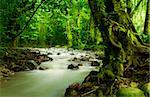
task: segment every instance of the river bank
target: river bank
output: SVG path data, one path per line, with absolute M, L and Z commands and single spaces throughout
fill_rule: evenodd
M 93 53 L 89 51 L 83 51 L 70 49 L 58 48 L 50 48 L 44 49 L 34 48 L 26 55 L 30 55 L 30 59 L 34 60 L 34 62 L 38 63 L 40 61 L 41 63 L 37 65 L 35 69 L 32 70 L 28 69 L 24 71 L 15 72 L 15 75 L 7 77 L 8 76 L 4 77 L 4 78 L 1 82 L 0 88 L 2 97 L 63 97 L 65 90 L 71 83 L 75 83 L 77 82 L 81 83 L 84 79 L 89 73 L 90 71 L 94 70 L 98 70 L 97 66 L 91 66 L 91 64 L 94 65 L 94 63 L 97 57 L 96 57 L 95 53 Z M 54 59 L 45 61 L 44 59 L 42 60 L 36 60 L 34 59 L 38 59 L 36 57 L 32 57 L 36 55 L 37 56 L 45 55 L 51 59 Z M 71 69 L 67 69 L 70 64 L 76 65 L 80 65 L 78 70 Z M 18 51 L 17 52 L 19 55 Z

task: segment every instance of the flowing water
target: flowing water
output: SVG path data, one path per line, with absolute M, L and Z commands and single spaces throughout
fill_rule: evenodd
M 44 62 L 39 66 L 45 66 L 49 68 L 50 69 L 45 70 L 41 70 L 25 71 L 16 73 L 11 79 L 1 81 L 0 88 L 0 97 L 63 97 L 66 88 L 71 84 L 75 82 L 82 82 L 91 70 L 95 70 L 95 68 L 90 66 L 89 64 L 91 63 L 87 62 L 78 62 L 68 61 L 75 57 L 78 57 L 83 56 L 88 53 L 89 55 L 89 52 L 86 52 L 74 50 L 69 51 L 65 49 L 59 48 L 60 49 L 52 48 L 48 49 L 39 49 L 42 54 L 52 53 L 53 54 L 48 56 L 51 57 L 55 60 L 52 61 Z M 69 70 L 68 71 L 67 66 L 72 63 L 77 64 L 77 63 L 81 63 L 84 65 L 82 66 L 81 66 L 79 70 Z M 57 55 L 57 53 L 60 53 L 60 55 Z M 73 53 L 74 53 L 74 55 L 70 54 Z

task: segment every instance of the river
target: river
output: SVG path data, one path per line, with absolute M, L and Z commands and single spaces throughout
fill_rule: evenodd
M 45 49 L 38 49 L 42 55 L 43 54 L 51 53 L 51 55 L 47 55 L 52 58 L 53 58 L 53 61 L 42 62 L 40 66 L 44 66 L 48 68 L 47 70 L 37 70 L 29 71 L 17 72 L 14 76 L 9 79 L 5 80 L 2 80 L 0 86 L 0 97 L 63 97 L 66 88 L 71 84 L 75 82 L 79 82 L 81 83 L 91 70 L 96 70 L 96 68 L 95 67 L 91 67 L 89 62 L 87 61 L 77 61 L 79 62 L 72 61 L 68 61 L 75 57 L 79 57 L 87 55 L 92 55 L 92 53 L 87 51 L 73 50 L 69 50 L 62 48 L 49 48 Z M 84 65 L 80 67 L 79 70 L 69 70 L 68 71 L 67 66 L 72 63 L 75 64 L 81 63 Z M 58 54 L 59 52 L 60 54 L 60 55 Z

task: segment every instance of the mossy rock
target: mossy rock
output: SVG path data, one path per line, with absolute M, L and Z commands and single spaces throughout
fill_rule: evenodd
M 132 88 L 135 88 L 139 85 L 135 82 L 131 82 L 130 85 Z
M 150 82 L 145 84 L 144 84 L 141 89 L 142 89 L 147 96 L 150 95 Z
M 119 89 L 116 95 L 116 97 L 145 97 L 144 92 L 141 90 L 137 88 L 127 87 L 129 88 L 123 88 Z

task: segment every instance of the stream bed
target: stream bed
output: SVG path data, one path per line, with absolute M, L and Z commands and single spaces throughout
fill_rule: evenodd
M 40 66 L 43 66 L 49 69 L 45 70 L 38 70 L 26 71 L 18 72 L 12 77 L 6 80 L 2 80 L 0 86 L 0 97 L 63 97 L 66 88 L 71 84 L 75 82 L 79 82 L 81 83 L 91 70 L 96 70 L 96 67 L 93 67 L 91 66 L 89 61 L 69 61 L 71 60 L 75 57 L 79 57 L 89 55 L 89 56 L 93 56 L 92 52 L 86 51 L 73 50 L 69 50 L 62 48 L 50 48 L 46 49 L 37 49 L 39 50 L 41 54 L 49 54 L 48 56 L 54 59 L 53 60 L 53 61 L 42 62 Z M 83 66 L 80 66 L 78 70 L 73 70 L 67 69 L 67 66 L 70 64 L 83 64 Z

